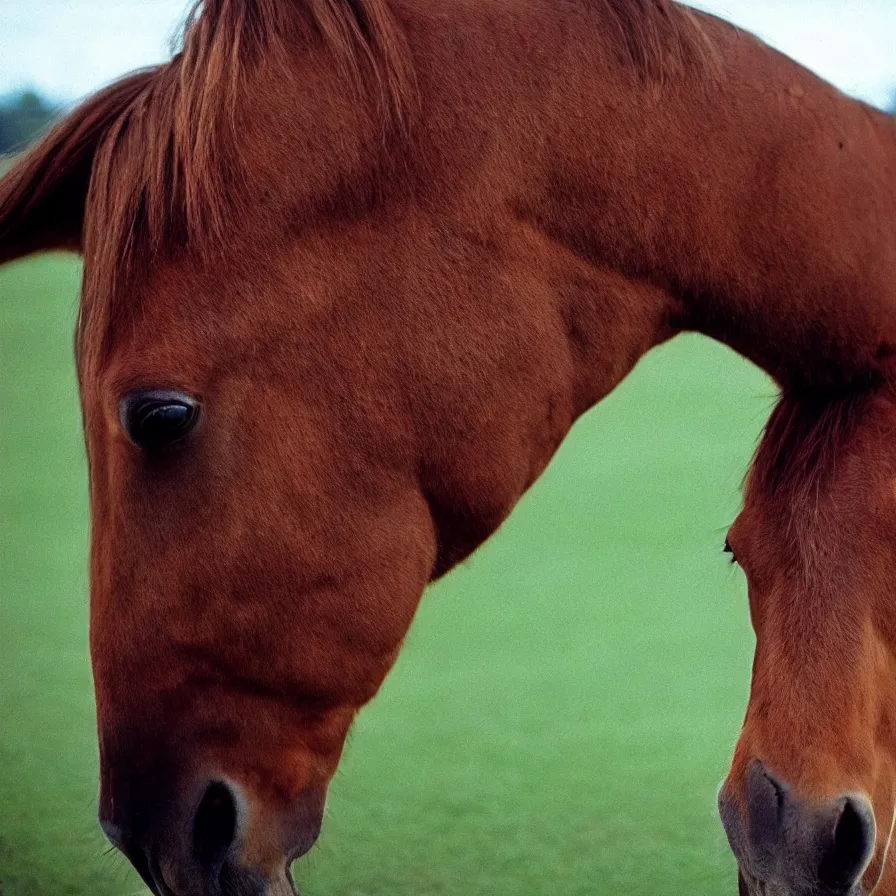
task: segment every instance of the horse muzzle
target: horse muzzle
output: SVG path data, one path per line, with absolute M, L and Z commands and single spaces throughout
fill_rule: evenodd
M 748 769 L 743 799 L 736 799 L 727 784 L 719 794 L 719 810 L 729 842 L 739 864 L 739 896 L 866 896 L 861 880 L 874 854 L 876 835 L 874 814 L 869 800 L 862 794 L 845 794 L 834 800 L 816 803 L 800 799 L 788 785 L 776 777 L 760 762 L 754 760 Z
M 289 868 L 291 862 L 308 852 L 317 840 L 323 819 L 325 791 L 305 794 L 296 804 L 278 813 L 254 803 L 236 784 L 221 780 L 204 784 L 190 800 L 160 800 L 156 806 L 131 802 L 126 812 L 119 809 L 100 821 L 107 838 L 126 856 L 155 896 L 297 896 Z

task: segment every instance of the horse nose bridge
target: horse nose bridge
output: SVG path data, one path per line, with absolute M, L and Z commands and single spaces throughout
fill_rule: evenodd
M 759 881 L 773 892 L 794 896 L 805 893 L 824 893 L 828 896 L 851 896 L 858 891 L 859 884 L 873 857 L 877 834 L 873 809 L 869 800 L 862 794 L 843 794 L 833 799 L 816 801 L 800 797 L 789 784 L 757 760 L 747 767 L 739 799 L 730 780 L 722 789 L 719 799 L 720 814 L 732 848 L 740 864 L 742 880 Z

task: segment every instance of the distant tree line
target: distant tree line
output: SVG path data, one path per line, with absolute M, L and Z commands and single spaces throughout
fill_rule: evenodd
M 32 90 L 25 90 L 14 94 L 0 97 L 0 155 L 12 154 L 23 150 L 44 132 L 56 118 L 60 111 L 60 106 L 49 101 Z

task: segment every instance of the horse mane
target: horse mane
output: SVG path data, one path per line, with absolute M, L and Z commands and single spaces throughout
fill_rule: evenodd
M 716 61 L 714 49 L 694 10 L 673 0 L 598 0 L 605 9 L 614 32 L 612 36 L 621 59 L 649 81 L 662 82 L 669 76 L 686 69 L 689 64 L 708 67 L 713 66 Z
M 114 293 L 116 275 L 135 260 L 138 249 L 150 257 L 164 245 L 187 245 L 199 252 L 219 243 L 233 214 L 239 213 L 246 173 L 235 119 L 252 78 L 262 64 L 286 66 L 289 56 L 310 41 L 321 40 L 358 91 L 367 95 L 384 123 L 402 126 L 414 101 L 414 85 L 407 50 L 385 0 L 197 0 L 186 18 L 178 51 L 170 62 L 151 70 L 98 147 L 93 164 L 84 245 L 91 258 L 91 280 L 84 291 L 99 295 Z
M 243 152 L 236 125 L 237 114 L 249 95 L 248 87 L 261 65 L 286 65 L 290 56 L 313 40 L 323 44 L 358 92 L 369 100 L 383 127 L 407 128 L 416 103 L 416 87 L 409 49 L 388 0 L 196 0 L 185 22 L 179 50 L 168 64 L 131 75 L 96 95 L 60 125 L 6 179 L 0 197 L 0 230 L 22 229 L 37 207 L 61 199 L 55 185 L 66 181 L 72 209 L 66 208 L 66 239 L 58 242 L 83 250 L 91 257 L 84 296 L 111 296 L 122 271 L 130 272 L 136 257 L 151 259 L 162 247 L 185 246 L 198 253 L 221 243 L 229 222 L 249 200 Z M 672 0 L 581 0 L 604 17 L 611 46 L 617 48 L 621 61 L 643 77 L 662 80 L 691 62 L 711 58 L 711 47 L 695 14 Z M 76 218 L 86 221 L 83 235 L 72 224 Z
M 834 472 L 839 451 L 849 442 L 863 416 L 863 411 L 871 392 L 859 389 L 837 397 L 823 396 L 797 399 L 785 394 L 774 410 L 765 428 L 764 436 L 754 459 L 750 475 L 751 482 L 770 494 L 780 495 L 791 501 L 798 501 L 800 495 L 807 491 L 815 493 Z
M 827 496 L 839 462 L 849 450 L 864 420 L 874 396 L 873 388 L 858 388 L 838 395 L 796 396 L 784 394 L 769 419 L 747 477 L 750 493 L 759 495 L 762 502 L 773 502 L 774 512 L 784 524 L 782 534 L 789 542 L 789 549 L 803 576 L 810 583 L 825 573 L 825 539 L 835 526 L 825 514 Z
M 114 291 L 116 275 L 132 263 L 139 249 L 148 258 L 164 245 L 188 245 L 196 252 L 221 243 L 228 221 L 238 214 L 245 169 L 234 121 L 254 72 L 262 65 L 285 65 L 290 54 L 316 36 L 327 46 L 344 73 L 361 93 L 367 93 L 385 127 L 394 124 L 405 127 L 416 98 L 413 69 L 403 33 L 386 0 L 197 0 L 186 20 L 179 51 L 170 62 L 147 75 L 98 148 L 93 167 L 84 244 L 91 257 L 89 292 L 107 295 Z M 702 29 L 693 12 L 671 0 L 583 0 L 604 7 L 612 41 L 623 60 L 644 76 L 661 79 L 690 60 L 709 56 Z
M 140 71 L 116 82 L 88 99 L 76 113 L 63 119 L 48 132 L 38 148 L 20 158 L 0 183 L 0 263 L 49 247 L 78 251 L 83 248 L 82 229 L 86 200 L 96 148 L 99 142 L 121 114 L 146 87 L 152 76 L 152 71 Z

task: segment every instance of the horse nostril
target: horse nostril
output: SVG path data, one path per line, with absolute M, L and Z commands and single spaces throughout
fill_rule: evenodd
M 237 809 L 234 797 L 230 789 L 223 783 L 215 782 L 209 785 L 196 811 L 193 826 L 193 848 L 195 857 L 205 869 L 210 870 L 221 866 L 237 836 Z
M 855 796 L 846 798 L 834 824 L 830 839 L 823 850 L 819 871 L 820 882 L 834 891 L 851 889 L 862 876 L 872 856 L 876 837 L 876 828 L 872 808 L 864 798 Z

